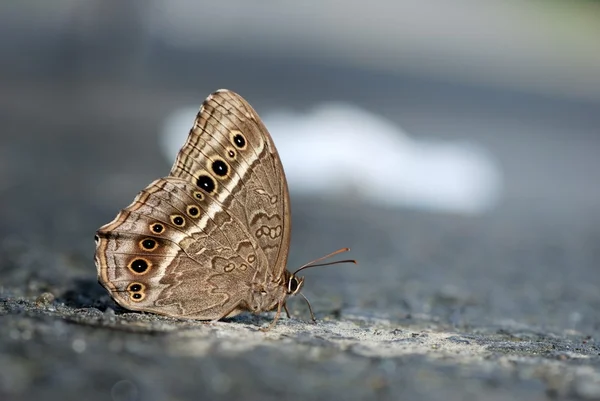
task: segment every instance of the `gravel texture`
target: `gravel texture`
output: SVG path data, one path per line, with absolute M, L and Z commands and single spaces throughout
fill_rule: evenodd
M 600 214 L 592 183 L 577 174 L 593 171 L 600 139 L 594 129 L 599 122 L 593 107 L 540 99 L 511 123 L 514 130 L 497 140 L 498 123 L 477 138 L 496 153 L 506 175 L 505 199 L 496 210 L 480 217 L 423 213 L 400 209 L 378 209 L 347 197 L 343 199 L 302 198 L 292 194 L 293 234 L 290 266 L 295 266 L 343 246 L 350 246 L 360 265 L 334 266 L 306 271 L 305 291 L 317 314 L 318 324 L 309 324 L 306 306 L 300 299 L 290 301 L 293 319 L 282 318 L 270 333 L 257 330 L 271 321 L 272 314 L 238 316 L 232 320 L 211 324 L 129 312 L 116 306 L 95 280 L 93 231 L 109 220 L 143 187 L 169 170 L 158 149 L 156 137 L 161 118 L 176 105 L 199 102 L 211 91 L 222 83 L 203 88 L 166 90 L 151 83 L 94 84 L 30 79 L 3 83 L 0 98 L 0 205 L 0 400 L 189 400 L 195 399 L 297 400 L 536 400 L 559 399 L 600 400 Z M 483 102 L 471 92 L 456 103 L 447 102 L 458 88 L 445 87 L 427 102 L 398 99 L 397 106 L 408 111 L 396 117 L 414 133 L 445 125 L 448 133 L 464 130 L 464 126 L 448 117 L 487 107 L 488 115 L 472 114 L 471 131 L 477 131 L 487 121 L 501 121 L 530 99 L 523 95 L 513 102 Z M 365 90 L 361 101 L 378 107 L 383 102 L 375 89 Z M 573 121 L 567 138 L 558 122 Z M 257 109 L 279 101 L 257 98 Z M 381 106 L 381 112 L 393 117 L 393 108 Z M 298 103 L 311 96 L 298 94 Z M 430 86 L 413 88 L 428 93 Z M 559 169 L 550 160 L 570 168 Z

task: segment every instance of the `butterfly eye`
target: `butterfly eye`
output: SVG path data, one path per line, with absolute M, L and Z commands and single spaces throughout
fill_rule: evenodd
M 295 277 L 290 280 L 289 287 L 290 292 L 292 292 L 296 291 L 298 287 L 298 283 Z

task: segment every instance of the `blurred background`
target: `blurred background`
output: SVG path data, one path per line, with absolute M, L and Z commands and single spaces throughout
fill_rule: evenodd
M 480 303 L 505 317 L 515 311 L 540 320 L 539 302 L 564 296 L 564 291 L 597 297 L 598 273 L 600 137 L 600 3 L 596 1 L 430 1 L 331 1 L 276 2 L 253 0 L 210 2 L 187 0 L 57 0 L 3 2 L 0 14 L 0 231 L 5 255 L 19 255 L 4 263 L 5 270 L 24 263 L 47 283 L 60 283 L 69 274 L 95 278 L 92 262 L 94 230 L 111 219 L 150 181 L 166 174 L 202 100 L 215 89 L 228 88 L 240 93 L 255 107 L 274 136 L 290 181 L 294 219 L 292 266 L 343 246 L 350 246 L 366 268 L 341 273 L 336 267 L 312 273 L 327 284 L 307 283 L 307 292 L 339 294 L 341 304 L 355 304 L 359 292 L 369 308 L 391 304 L 403 311 L 432 311 L 438 291 L 462 304 Z M 497 278 L 517 285 L 515 298 L 506 303 Z M 555 322 L 586 320 L 569 306 Z M 43 258 L 19 251 L 31 246 L 49 251 Z M 19 273 L 33 294 L 38 290 L 30 273 Z M 357 277 L 372 276 L 371 288 L 359 288 Z M 53 262 L 62 269 L 60 275 L 43 269 Z M 564 288 L 567 275 L 574 281 Z

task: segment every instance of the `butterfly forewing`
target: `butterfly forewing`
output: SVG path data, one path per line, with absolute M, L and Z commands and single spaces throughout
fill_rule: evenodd
M 248 229 L 248 235 L 256 241 L 257 247 L 265 253 L 268 261 L 264 274 L 271 274 L 278 277 L 282 275 L 286 264 L 290 238 L 290 219 L 289 196 L 284 171 L 273 141 L 269 133 L 253 108 L 240 96 L 230 91 L 221 90 L 214 93 L 205 100 L 199 112 L 185 144 L 178 155 L 170 174 L 212 188 L 214 182 L 216 198 L 223 202 L 232 214 L 243 220 Z M 225 168 L 228 174 L 224 176 L 219 176 Z

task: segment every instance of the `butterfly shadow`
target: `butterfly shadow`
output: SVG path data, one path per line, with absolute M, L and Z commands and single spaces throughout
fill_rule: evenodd
M 104 311 L 111 309 L 118 315 L 130 313 L 142 313 L 140 312 L 134 312 L 121 307 L 113 300 L 102 286 L 95 279 L 81 278 L 73 280 L 67 288 L 56 300 L 62 303 L 66 306 L 75 309 L 83 309 L 92 308 Z M 261 327 L 270 324 L 274 317 L 274 312 L 267 312 L 256 314 L 245 312 L 236 316 L 220 319 L 221 322 L 251 325 Z M 297 316 L 292 316 L 291 321 L 304 321 L 303 317 Z M 289 320 L 284 314 L 280 320 L 281 324 Z M 177 321 L 185 322 L 189 319 L 181 319 L 171 318 Z
M 66 306 L 74 308 L 95 308 L 103 311 L 109 308 L 115 309 L 116 310 L 121 309 L 110 297 L 104 288 L 99 284 L 97 280 L 81 278 L 73 280 L 72 285 L 57 299 Z
M 68 288 L 57 298 L 57 301 L 63 303 L 65 306 L 76 309 L 83 309 L 92 308 L 104 311 L 111 309 L 118 315 L 129 313 L 143 313 L 131 311 L 121 307 L 113 300 L 102 286 L 94 279 L 79 278 L 72 281 Z M 226 322 L 255 325 L 259 326 L 270 322 L 273 318 L 268 314 L 255 315 L 250 313 L 243 313 L 234 317 L 221 319 L 221 321 Z M 174 320 L 185 321 L 188 319 L 175 319 Z

